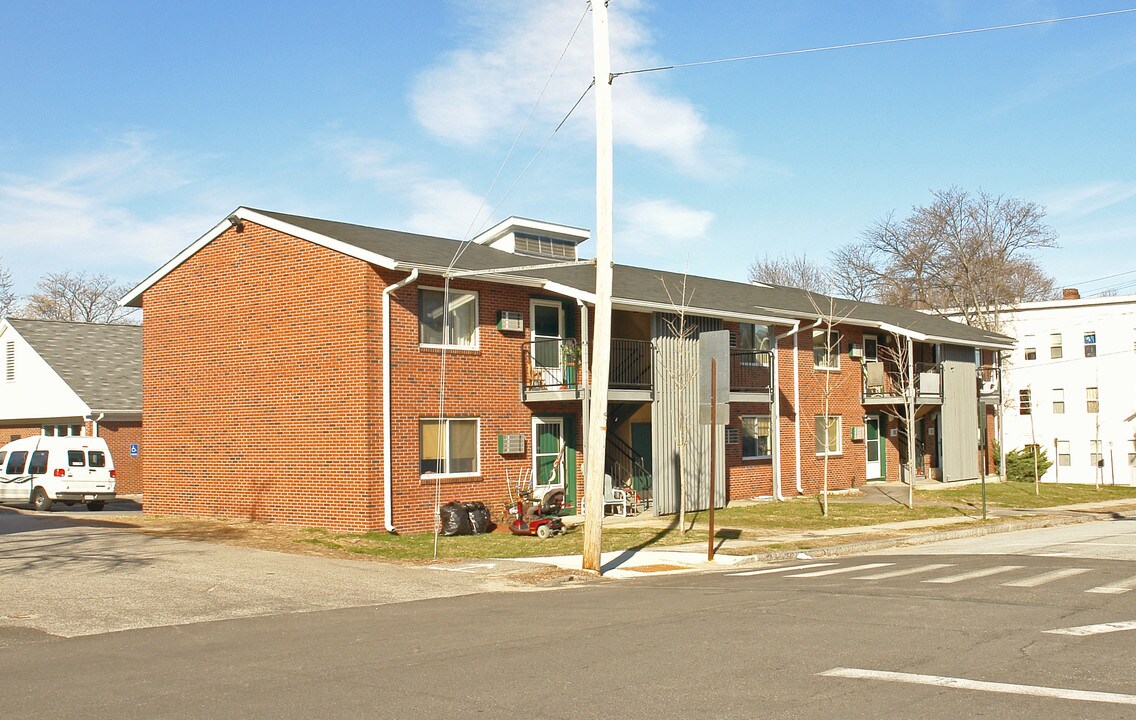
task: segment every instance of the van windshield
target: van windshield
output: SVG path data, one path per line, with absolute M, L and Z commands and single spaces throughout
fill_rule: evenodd
M 83 467 L 85 464 L 85 458 L 82 450 L 68 450 L 67 453 L 68 465 L 71 467 Z
M 47 473 L 48 461 L 48 451 L 44 450 L 37 450 L 32 453 L 30 462 L 28 466 L 28 473 L 34 475 L 41 475 Z
M 89 466 L 93 468 L 100 468 L 105 467 L 106 463 L 105 458 L 105 453 L 101 451 L 89 451 L 88 454 L 89 462 Z

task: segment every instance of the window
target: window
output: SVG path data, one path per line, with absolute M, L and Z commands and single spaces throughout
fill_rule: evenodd
M 1098 440 L 1090 440 L 1090 457 L 1091 467 L 1103 467 L 1102 441 Z
M 1058 333 L 1051 334 L 1050 347 L 1050 355 L 1052 359 L 1059 359 L 1063 357 L 1062 340 L 1062 335 Z
M 834 331 L 828 332 L 820 330 L 813 330 L 814 367 L 818 369 L 839 369 L 839 357 L 840 337 L 839 333 Z
M 742 416 L 742 459 L 762 459 L 771 457 L 771 441 L 772 437 L 771 422 L 771 417 L 767 415 L 760 416 Z
M 419 306 L 420 344 L 426 345 L 474 348 L 478 347 L 478 297 L 476 293 L 463 291 L 450 290 L 448 311 L 444 311 L 445 293 L 442 289 L 421 288 L 419 294 Z
M 878 340 L 877 336 L 871 335 L 864 335 L 863 340 L 863 357 L 865 362 L 873 362 L 878 360 Z
M 1130 468 L 1136 469 L 1136 440 L 1128 440 L 1128 452 L 1127 454 L 1128 464 Z M 0 462 L 2 462 L 2 454 L 0 454 Z
M 91 468 L 101 468 L 106 466 L 105 454 L 102 451 L 88 451 L 88 463 Z
M 756 351 L 751 355 L 741 355 L 742 364 L 768 366 L 770 356 L 766 353 L 770 352 L 770 335 L 768 326 L 749 323 L 740 323 L 737 342 L 737 349 Z
M 815 420 L 816 440 L 816 455 L 837 455 L 842 452 L 841 441 L 841 416 L 816 416 Z
M 1024 341 L 1024 359 L 1028 361 L 1031 360 L 1036 360 L 1036 343 L 1035 336 L 1031 335 L 1026 335 Z
M 28 465 L 28 473 L 34 475 L 41 475 L 47 473 L 48 461 L 48 451 L 44 450 L 37 450 L 32 453 L 30 461 Z
M 1089 413 L 1098 413 L 1099 411 L 1098 387 L 1086 387 L 1086 411 Z
M 15 341 L 9 341 L 6 343 L 5 360 L 5 380 L 12 383 L 15 379 Z
M 422 419 L 420 423 L 420 472 L 424 475 L 457 475 L 476 474 L 479 470 L 479 421 L 475 419 Z
M 23 473 L 28 454 L 27 451 L 12 451 L 9 457 L 5 472 L 10 475 L 17 475 Z
M 1058 440 L 1056 444 L 1057 448 L 1057 464 L 1061 467 L 1067 467 L 1071 466 L 1071 460 L 1070 441 L 1066 440 Z
M 1096 338 L 1095 331 L 1092 331 L 1084 333 L 1084 355 L 1086 358 L 1091 357 L 1096 357 L 1097 355 Z
M 67 461 L 69 467 L 85 467 L 85 457 L 82 450 L 67 450 Z
M 1032 413 L 1031 393 L 1031 389 L 1027 388 L 1019 390 L 1019 415 L 1028 415 Z
M 1054 414 L 1064 414 L 1065 410 L 1064 396 L 1064 392 L 1062 388 L 1054 388 L 1053 393 L 1052 410 Z

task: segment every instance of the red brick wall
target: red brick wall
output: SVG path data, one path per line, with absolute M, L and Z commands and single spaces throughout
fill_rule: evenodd
M 131 494 L 139 494 L 143 492 L 142 479 L 142 457 L 130 457 L 129 445 L 142 442 L 142 425 L 140 420 L 132 422 L 100 422 L 97 434 L 106 441 L 114 463 L 116 474 L 116 494 L 122 495 Z
M 145 506 L 148 513 L 231 517 L 352 530 L 373 529 L 381 518 L 379 380 L 379 311 L 383 281 L 371 266 L 355 259 L 247 222 L 243 232 L 229 229 L 145 292 L 143 455 Z
M 42 434 L 42 428 L 38 425 L 34 427 L 17 425 L 0 425 L 0 446 L 12 440 Z

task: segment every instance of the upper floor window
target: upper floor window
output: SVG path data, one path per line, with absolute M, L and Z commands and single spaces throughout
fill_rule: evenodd
M 457 347 L 462 348 L 478 348 L 478 296 L 476 292 L 449 290 L 449 302 L 446 308 L 444 289 L 420 288 L 419 295 L 419 314 L 420 344 L 424 345 Z
M 1023 350 L 1025 360 L 1036 360 L 1036 340 L 1034 335 L 1026 335 L 1024 339 Z
M 1052 408 L 1054 414 L 1062 414 L 1065 412 L 1064 393 L 1063 388 L 1055 388 L 1053 391 L 1053 397 Z
M 1031 389 L 1027 388 L 1019 390 L 1019 415 L 1028 415 L 1032 413 L 1031 393 Z
M 813 330 L 814 367 L 820 369 L 839 369 L 839 361 L 840 333 L 833 331 Z
M 1062 338 L 1061 333 L 1051 333 L 1050 350 L 1051 359 L 1059 359 L 1063 357 Z
M 1097 357 L 1096 336 L 1095 331 L 1092 331 L 1084 333 L 1084 357 Z
M 1086 387 L 1086 411 L 1089 413 L 1099 413 L 1099 402 L 1098 387 Z
M 737 349 L 756 351 L 751 355 L 743 355 L 741 361 L 746 364 L 753 364 L 765 366 L 769 364 L 770 334 L 768 326 L 749 323 L 740 323 L 737 340 Z

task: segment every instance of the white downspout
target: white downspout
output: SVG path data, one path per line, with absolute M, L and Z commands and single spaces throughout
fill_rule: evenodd
M 383 337 L 383 434 L 384 448 L 383 452 L 384 482 L 384 527 L 389 532 L 394 533 L 392 502 L 393 504 L 391 443 L 391 362 L 390 315 L 390 294 L 417 279 L 419 271 L 416 267 L 406 278 L 384 289 L 382 299 Z
M 794 322 L 793 329 L 781 335 L 774 335 L 771 360 L 772 376 L 771 390 L 773 394 L 771 411 L 773 416 L 773 456 L 772 460 L 773 480 L 773 495 L 775 500 L 784 501 L 782 486 L 780 447 L 780 431 L 781 423 L 780 419 L 779 382 L 779 356 L 778 347 L 779 341 L 797 333 L 799 329 L 800 321 Z
M 99 413 L 98 418 L 92 418 L 89 414 L 83 419 L 92 422 L 92 437 L 99 437 L 98 429 L 99 431 L 99 422 L 105 417 L 105 413 Z
M 801 464 L 801 438 L 799 404 L 800 400 L 799 365 L 799 329 L 794 335 L 794 393 L 795 453 L 796 465 L 795 472 L 796 490 L 799 495 L 804 495 L 802 483 Z M 819 319 L 805 330 L 811 330 L 823 324 L 823 319 Z

